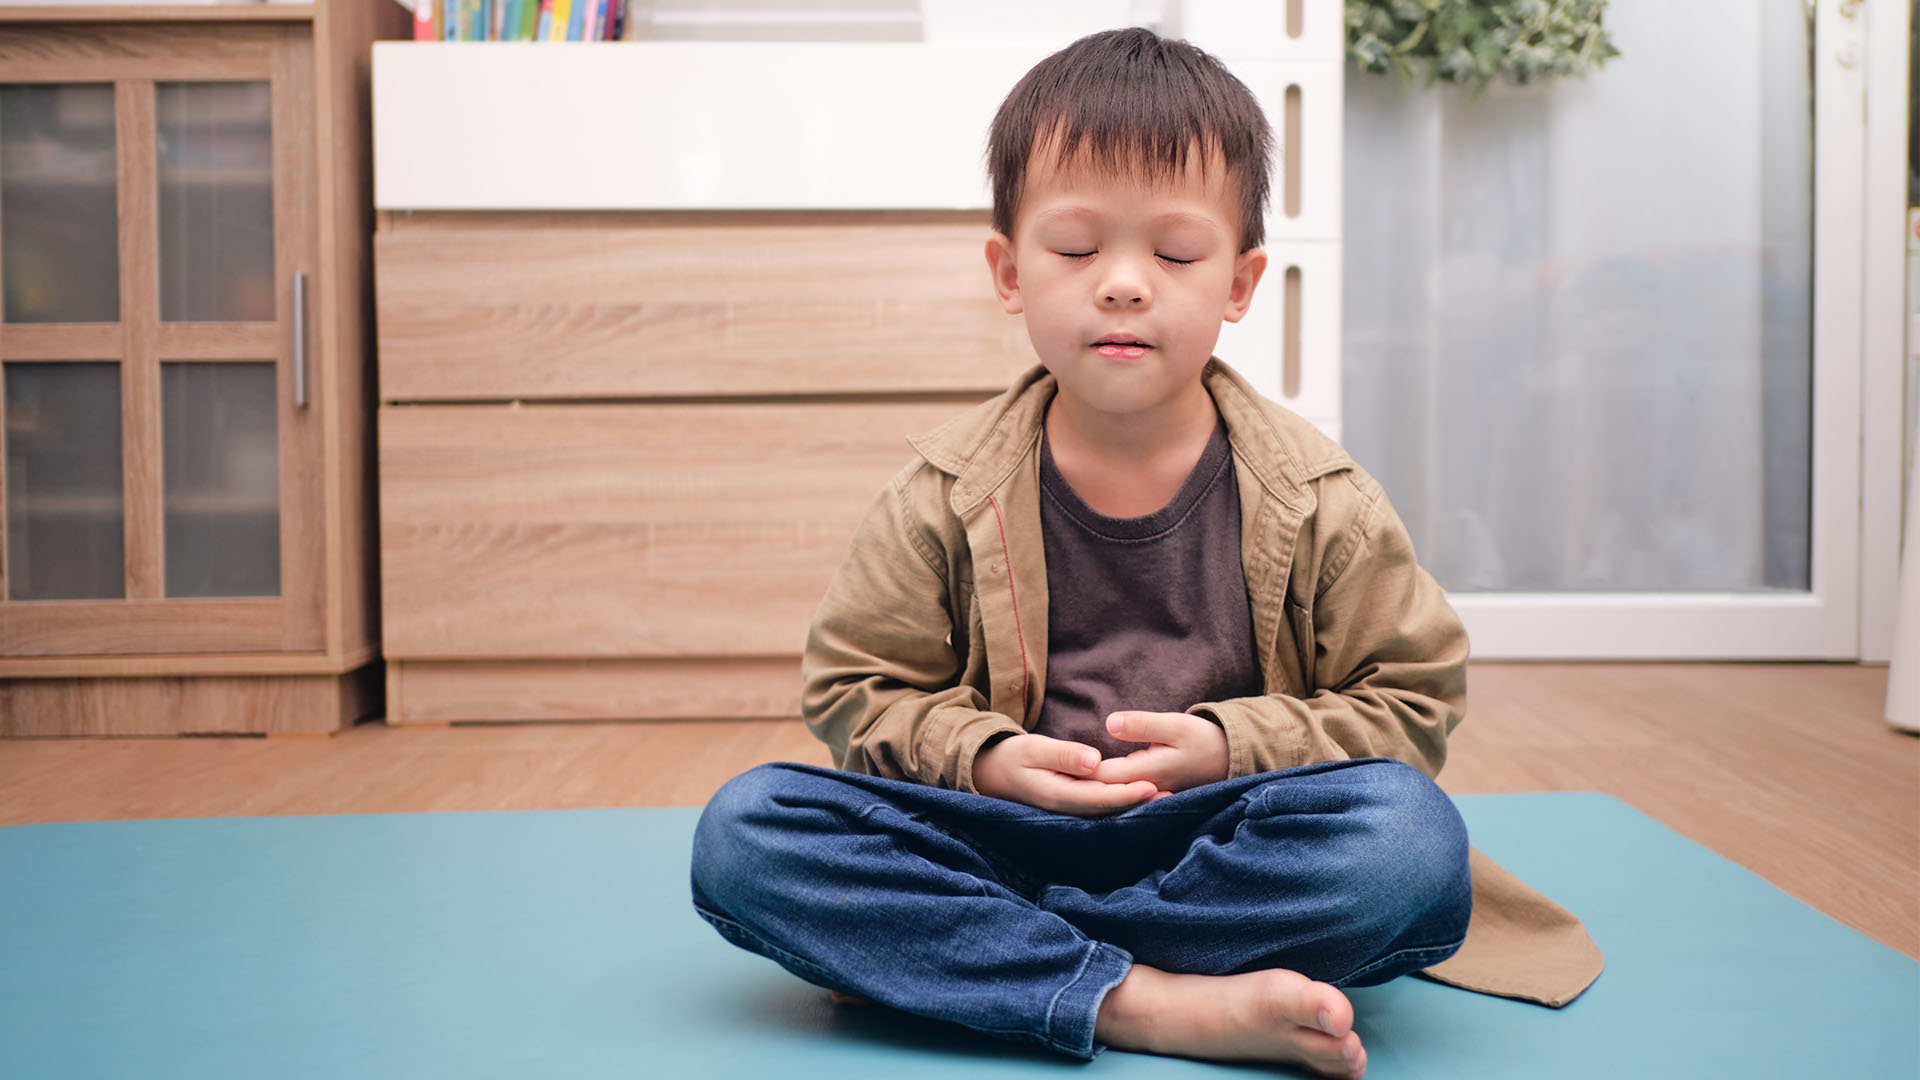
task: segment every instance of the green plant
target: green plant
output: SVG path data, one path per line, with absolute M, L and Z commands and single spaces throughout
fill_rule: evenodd
M 1366 71 L 1384 73 L 1390 68 L 1398 74 L 1403 88 L 1412 83 L 1415 61 L 1427 61 L 1426 86 L 1438 81 L 1474 85 L 1476 96 L 1498 75 L 1515 84 L 1579 73 L 1620 55 L 1601 23 L 1607 0 L 1346 0 L 1347 51 Z

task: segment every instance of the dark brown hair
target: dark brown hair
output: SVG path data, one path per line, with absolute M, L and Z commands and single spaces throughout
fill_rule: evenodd
M 1058 168 L 1067 166 L 1084 140 L 1095 168 L 1112 180 L 1141 171 L 1155 185 L 1183 173 L 1190 148 L 1198 142 L 1203 177 L 1211 153 L 1219 152 L 1230 180 L 1238 180 L 1241 253 L 1263 244 L 1272 136 L 1267 120 L 1252 93 L 1213 56 L 1186 42 L 1164 38 L 1149 29 L 1135 26 L 1086 36 L 1039 62 L 1016 84 L 993 118 L 986 151 L 993 190 L 993 228 L 1011 238 L 1030 158 L 1043 134 L 1051 139 Z

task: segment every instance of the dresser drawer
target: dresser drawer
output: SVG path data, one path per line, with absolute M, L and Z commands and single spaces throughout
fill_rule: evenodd
M 931 403 L 696 405 L 383 406 L 380 412 L 380 482 L 384 652 L 391 659 L 793 656 L 802 650 L 808 625 L 860 515 L 890 477 L 915 455 L 903 438 L 936 427 L 978 398 Z
M 998 392 L 1037 360 L 1020 318 L 1004 313 L 994 295 L 983 249 L 991 228 L 985 223 L 769 223 L 769 215 L 705 216 L 700 224 L 624 224 L 622 215 L 592 217 L 571 226 L 563 216 L 528 215 L 525 225 L 501 217 L 484 226 L 446 221 L 384 229 L 375 236 L 381 400 L 392 402 L 802 394 Z

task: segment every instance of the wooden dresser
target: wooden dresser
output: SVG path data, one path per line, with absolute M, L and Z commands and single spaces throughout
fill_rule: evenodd
M 980 213 L 479 214 L 383 214 L 376 240 L 380 369 L 379 449 L 384 630 L 390 722 L 795 715 L 799 702 L 798 658 L 810 619 L 862 510 L 913 452 L 904 440 L 998 391 L 1035 359 L 1020 320 L 1002 313 L 990 290 L 983 250 L 990 227 Z

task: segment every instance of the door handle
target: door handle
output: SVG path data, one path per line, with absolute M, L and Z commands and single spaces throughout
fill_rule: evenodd
M 306 274 L 296 270 L 292 280 L 293 386 L 293 400 L 296 408 L 304 409 L 307 405 L 306 386 Z

